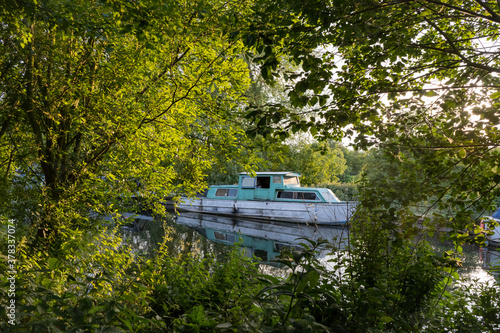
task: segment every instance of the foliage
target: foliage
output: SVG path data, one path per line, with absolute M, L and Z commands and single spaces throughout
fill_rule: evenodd
M 2 72 L 0 102 L 2 106 L 0 122 L 2 192 L 6 197 L 1 213 L 32 224 L 40 239 L 56 235 L 59 227 L 72 225 L 81 228 L 97 222 L 88 213 L 107 215 L 132 197 L 153 197 L 157 199 L 181 190 L 192 194 L 204 186 L 202 175 L 210 168 L 215 151 L 222 152 L 233 147 L 242 131 L 232 120 L 232 111 L 238 107 L 249 82 L 246 65 L 241 58 L 241 43 L 227 39 L 226 31 L 234 24 L 232 14 L 245 15 L 245 4 L 160 2 L 154 0 L 137 3 L 116 1 L 100 2 L 52 0 L 40 4 L 36 1 L 13 1 L 0 9 L 2 50 L 0 56 Z
M 238 181 L 238 176 L 240 172 L 262 171 L 268 171 L 273 169 L 269 160 L 269 156 L 282 156 L 287 153 L 288 148 L 280 142 L 273 141 L 271 142 L 262 136 L 258 136 L 250 141 L 246 138 L 239 138 L 237 147 L 238 149 L 228 153 L 223 151 L 219 154 L 211 171 L 207 177 L 208 184 L 236 184 Z
M 115 331 L 140 332 L 207 332 L 218 331 L 263 332 L 307 331 L 314 332 L 419 332 L 474 331 L 478 326 L 493 333 L 498 327 L 498 287 L 478 285 L 477 289 L 449 289 L 450 277 L 455 278 L 453 258 L 439 256 L 433 253 L 423 240 L 405 242 L 412 234 L 392 223 L 380 223 L 381 219 L 373 220 L 359 219 L 351 230 L 350 243 L 345 248 L 331 247 L 331 253 L 325 258 L 317 258 L 318 251 L 337 242 L 303 240 L 303 250 L 295 249 L 284 252 L 277 261 L 289 272 L 282 278 L 260 274 L 255 264 L 245 257 L 237 246 L 220 258 L 194 251 L 190 244 L 172 240 L 169 226 L 165 223 L 163 243 L 149 255 L 138 251 L 115 227 L 101 228 L 99 233 L 76 230 L 63 230 L 64 238 L 57 256 L 48 257 L 30 252 L 20 229 L 16 237 L 22 240 L 17 247 L 16 301 L 17 321 L 14 327 L 2 320 L 0 330 L 46 332 Z M 4 317 L 8 301 L 7 260 L 1 260 L 0 274 L 4 287 L 0 289 L 0 315 Z
M 468 281 L 471 286 L 458 286 L 454 292 L 458 297 L 443 299 L 434 319 L 429 323 L 428 332 L 496 332 L 499 328 L 499 320 L 498 316 L 499 310 L 498 295 L 499 291 L 498 286 L 485 285 L 477 281 Z M 451 313 L 455 313 L 453 317 L 448 316 Z
M 380 187 L 378 192 L 369 187 L 361 187 L 361 206 L 357 211 L 351 227 L 352 236 L 350 241 L 353 255 L 350 259 L 348 271 L 358 286 L 362 286 L 361 298 L 354 308 L 363 319 L 374 325 L 379 324 L 382 330 L 391 329 L 398 331 L 419 331 L 425 324 L 425 316 L 433 314 L 430 309 L 444 287 L 440 282 L 444 282 L 444 273 L 454 268 L 455 261 L 451 258 L 438 257 L 430 248 L 425 238 L 425 230 L 420 231 L 412 211 L 399 209 L 392 203 L 388 206 L 386 191 L 393 189 Z
M 276 170 L 293 171 L 301 173 L 301 184 L 306 185 L 311 185 L 315 182 L 322 183 L 334 183 L 338 182 L 338 176 L 343 173 L 346 167 L 342 152 L 338 149 L 332 148 L 325 144 L 316 142 L 310 143 L 304 140 L 300 140 L 297 142 L 291 143 L 284 147 L 284 150 L 281 155 L 268 155 L 267 158 L 270 162 L 272 170 Z
M 15 332 L 80 332 L 84 331 L 145 332 L 163 331 L 168 328 L 174 331 L 199 331 L 214 330 L 218 324 L 226 327 L 243 325 L 246 295 L 257 289 L 255 269 L 252 263 L 235 248 L 226 258 L 202 257 L 191 254 L 174 253 L 163 245 L 152 257 L 140 256 L 129 246 L 123 243 L 123 239 L 117 228 L 101 228 L 97 234 L 86 231 L 65 230 L 58 257 L 45 258 L 43 254 L 34 255 L 24 243 L 17 245 L 16 306 L 16 326 L 10 325 L 5 321 L 1 322 L 0 329 Z M 6 318 L 6 307 L 11 297 L 7 297 L 8 288 L 1 287 L 1 317 Z M 1 277 L 3 284 L 7 275 L 7 260 L 2 260 L 0 264 L 2 268 Z M 164 241 L 168 241 L 168 229 Z M 2 240 L 2 250 L 5 244 Z
M 175 258 L 165 254 L 167 249 L 161 249 L 160 254 L 155 260 L 157 267 L 143 277 L 150 287 L 151 307 L 155 314 L 161 318 L 167 326 L 178 332 L 209 331 L 215 330 L 217 326 L 226 328 L 243 326 L 245 318 L 246 297 L 257 289 L 255 277 L 255 268 L 235 249 L 224 258 L 215 258 L 211 256 L 203 258 L 191 253 Z
M 291 0 L 279 3 L 274 1 L 258 2 L 255 29 L 241 30 L 247 45 L 257 52 L 263 77 L 271 84 L 283 76 L 290 85 L 289 96 L 292 106 L 306 108 L 309 112 L 301 115 L 308 120 L 295 119 L 295 111 L 284 105 L 248 110 L 248 116 L 260 130 L 265 130 L 279 136 L 282 131 L 309 131 L 319 137 L 339 137 L 345 134 L 353 138 L 358 147 L 365 148 L 376 144 L 384 149 L 394 162 L 404 164 L 403 170 L 411 178 L 420 180 L 421 199 L 442 209 L 457 213 L 452 226 L 457 231 L 467 225 L 466 218 L 476 218 L 498 198 L 498 102 L 498 46 L 493 42 L 499 33 L 498 6 L 495 1 L 353 1 L 347 2 L 322 0 L 305 3 Z M 300 70 L 282 76 L 282 61 L 300 66 Z M 282 114 L 281 121 L 272 123 L 277 109 Z
M 163 327 L 162 323 L 151 317 L 147 318 L 147 302 L 148 288 L 140 278 L 140 271 L 145 268 L 130 251 L 121 246 L 121 238 L 113 233 L 102 229 L 96 237 L 90 233 L 76 230 L 64 230 L 59 256 L 47 258 L 45 254 L 28 252 L 29 248 L 25 242 L 17 245 L 16 306 L 17 315 L 15 326 L 9 326 L 10 331 L 58 332 L 103 331 L 115 329 L 115 331 L 139 331 L 149 327 L 154 329 Z M 4 310 L 9 297 L 2 297 L 2 310 Z M 8 329 L 6 322 L 2 322 L 2 329 Z M 7 270 L 3 268 L 2 273 L 4 279 Z
M 259 136 L 254 139 L 254 146 L 251 152 L 247 146 L 245 150 L 247 161 L 241 164 L 228 158 L 224 164 L 219 164 L 220 169 L 214 169 L 207 179 L 213 184 L 233 184 L 238 182 L 238 173 L 249 169 L 250 163 L 253 163 L 251 169 L 257 171 L 291 171 L 301 173 L 301 184 L 309 186 L 315 183 L 331 184 L 338 183 L 339 178 L 347 167 L 341 150 L 323 143 L 313 142 L 311 143 L 304 139 L 299 139 L 292 141 L 283 143 L 273 142 L 266 142 L 265 137 Z
M 476 292 L 448 288 L 457 277 L 462 242 L 484 242 L 484 234 L 472 220 L 498 198 L 498 48 L 493 42 L 498 35 L 498 10 L 494 1 L 332 1 L 328 0 L 228 2 L 116 1 L 99 2 L 50 0 L 46 1 L 9 1 L 0 10 L 0 106 L 0 193 L 4 199 L 0 215 L 18 219 L 16 295 L 18 323 L 14 328 L 2 321 L 0 328 L 13 331 L 267 331 L 432 332 L 476 330 L 478 326 L 493 331 L 498 329 L 498 288 L 484 287 Z M 247 169 L 272 166 L 303 172 L 305 182 L 334 183 L 345 168 L 346 151 L 328 144 L 267 145 L 290 137 L 290 133 L 307 132 L 319 138 L 340 138 L 345 130 L 362 149 L 377 143 L 383 150 L 366 153 L 369 159 L 359 192 L 361 202 L 352 226 L 349 248 L 330 256 L 331 271 L 315 257 L 315 249 L 326 244 L 309 242 L 303 250 L 285 254 L 279 261 L 290 269 L 287 279 L 258 275 L 254 265 L 241 257 L 236 249 L 224 260 L 190 254 L 187 245 L 182 254 L 172 253 L 165 244 L 151 257 L 142 257 L 126 245 L 116 230 L 105 228 L 99 217 L 121 208 L 137 197 L 154 204 L 166 194 L 199 191 L 209 166 Z M 434 254 L 420 236 L 432 233 L 442 222 L 450 226 L 454 249 L 441 256 Z M 251 69 L 260 68 L 263 81 L 279 85 L 281 95 L 272 100 L 273 90 L 262 85 L 250 93 L 245 46 L 253 50 Z M 245 122 L 238 118 L 245 98 L 254 93 Z M 8 281 L 0 291 L 0 315 L 5 317 Z M 7 260 L 0 261 L 0 279 L 7 278 Z M 244 132 L 249 121 L 255 128 L 248 130 L 254 142 L 248 143 Z M 273 159 L 276 151 L 290 154 L 289 160 Z M 258 146 L 264 158 L 251 154 L 251 148 Z M 423 213 L 413 206 L 426 203 Z M 3 237 L 2 255 L 7 252 Z M 242 160 L 233 164 L 233 155 Z
M 351 153 L 344 147 L 331 142 L 325 143 L 318 143 L 309 136 L 291 135 L 287 132 L 282 132 L 276 137 L 271 137 L 264 129 L 262 133 L 257 134 L 252 124 L 242 117 L 241 121 L 252 141 L 241 140 L 241 148 L 246 158 L 239 158 L 225 155 L 218 159 L 219 163 L 208 176 L 208 183 L 213 184 L 229 184 L 238 182 L 237 173 L 251 169 L 259 171 L 295 171 L 302 174 L 301 182 L 305 185 L 311 185 L 314 181 L 329 184 L 338 182 L 339 177 L 345 173 L 346 166 L 342 156 Z M 252 58 L 247 60 L 249 65 L 252 82 L 247 92 L 247 103 L 250 108 L 264 108 L 269 105 L 280 104 L 289 104 L 287 93 L 288 89 L 285 85 L 286 81 L 282 77 L 271 86 L 266 84 Z M 359 175 L 362 162 L 353 158 L 351 176 Z M 303 108 L 293 108 L 298 118 L 304 112 Z M 284 60 L 284 66 L 289 70 L 295 68 L 289 63 Z M 274 121 L 280 122 L 280 116 L 275 116 Z M 286 118 L 281 120 L 286 123 Z M 357 154 L 353 153 L 348 156 Z
M 371 152 L 369 151 L 350 150 L 341 144 L 335 144 L 343 153 L 346 163 L 347 168 L 343 174 L 339 178 L 342 183 L 355 183 L 360 180 L 363 170 L 367 170 L 371 168 L 366 166 L 368 156 Z
M 352 129 L 359 130 L 361 135 L 382 132 L 391 127 L 379 127 L 383 116 L 404 118 L 406 112 L 395 114 L 401 107 L 407 92 L 413 92 L 436 96 L 440 91 L 458 93 L 464 89 L 474 96 L 480 96 L 470 88 L 481 86 L 480 80 L 495 91 L 495 74 L 498 70 L 498 59 L 492 55 L 499 50 L 494 44 L 483 47 L 480 43 L 493 40 L 498 28 L 497 5 L 492 1 L 398 1 L 352 1 L 348 3 L 319 0 L 305 4 L 294 0 L 279 3 L 273 1 L 256 3 L 255 30 L 244 31 L 247 44 L 256 50 L 264 79 L 272 82 L 280 73 L 280 66 L 283 61 L 298 64 L 303 70 L 286 76 L 293 88 L 288 95 L 295 106 L 315 106 L 314 110 L 320 117 L 311 123 L 316 127 L 327 130 L 337 130 L 349 123 L 354 126 L 348 132 L 353 133 Z M 431 81 L 438 86 L 423 86 Z M 388 109 L 387 105 L 399 107 Z M 397 128 L 401 125 L 392 122 Z M 381 96 L 387 96 L 385 102 Z
M 372 234 L 356 240 L 353 246 L 342 254 L 334 252 L 330 261 L 334 266 L 334 270 L 325 270 L 325 266 L 319 262 L 314 253 L 323 242 L 317 243 L 310 241 L 303 251 L 294 252 L 288 255 L 284 254 L 278 262 L 289 267 L 290 271 L 288 278 L 281 280 L 266 275 L 262 280 L 269 285 L 255 296 L 263 311 L 261 329 L 275 331 L 346 332 L 385 332 L 389 331 L 406 332 L 421 332 L 433 315 L 429 310 L 437 299 L 442 286 L 443 273 L 439 268 L 439 260 L 423 243 L 407 248 L 407 243 L 395 242 L 391 238 L 378 237 L 376 231 L 388 235 L 387 229 L 379 228 Z M 402 274 L 401 266 L 405 267 Z
M 263 276 L 262 280 L 268 285 L 258 293 L 255 297 L 263 312 L 261 325 L 272 331 L 286 331 L 299 332 L 308 331 L 313 332 L 328 331 L 328 327 L 341 321 L 342 316 L 339 307 L 340 300 L 342 296 L 339 291 L 332 287 L 332 281 L 328 278 L 326 270 L 315 257 L 318 247 L 325 244 L 325 241 L 315 242 L 308 240 L 303 251 L 294 251 L 283 255 L 275 261 L 290 269 L 290 273 L 286 279 L 280 280 L 271 276 Z

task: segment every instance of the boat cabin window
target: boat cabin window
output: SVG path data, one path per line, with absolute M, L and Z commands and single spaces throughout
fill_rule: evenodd
M 235 235 L 222 233 L 220 232 L 214 231 L 214 235 L 216 240 L 225 241 L 232 243 L 236 243 L 236 239 Z
M 243 177 L 241 181 L 241 188 L 255 188 L 255 178 L 251 177 Z
M 271 178 L 268 176 L 258 176 L 257 179 L 256 187 L 259 188 L 270 188 L 270 184 Z
M 281 184 L 281 176 L 273 176 L 273 184 Z
M 279 191 L 277 194 L 277 198 L 282 199 L 294 199 L 294 193 L 297 193 L 295 192 L 287 192 Z
M 284 179 L 284 185 L 299 185 L 299 182 L 298 177 L 294 176 L 285 176 Z
M 321 201 L 321 198 L 314 192 L 308 192 L 288 191 L 278 191 L 277 194 L 277 198 L 280 199 L 302 200 Z
M 264 250 L 256 249 L 255 248 L 253 253 L 255 256 L 256 257 L 264 261 L 267 261 L 268 259 L 268 252 Z
M 237 189 L 226 189 L 220 188 L 219 190 L 218 188 L 215 194 L 216 197 L 236 197 L 237 195 Z
M 312 192 L 298 192 L 298 195 L 299 199 L 308 200 L 320 200 L 317 195 L 316 193 Z

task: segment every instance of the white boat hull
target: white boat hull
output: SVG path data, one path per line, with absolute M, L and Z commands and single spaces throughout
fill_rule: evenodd
M 500 246 L 500 226 L 498 226 L 493 229 L 494 234 L 490 236 L 487 237 L 488 241 L 488 245 L 496 246 Z
M 235 216 L 249 218 L 302 223 L 318 224 L 341 225 L 348 223 L 354 212 L 356 202 L 317 203 L 311 202 L 286 202 L 264 201 L 221 200 L 202 198 L 190 199 L 184 198 L 181 202 L 177 204 L 177 209 L 181 211 L 186 211 Z

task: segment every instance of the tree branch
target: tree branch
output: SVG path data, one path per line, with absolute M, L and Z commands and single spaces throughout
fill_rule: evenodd
M 495 18 L 495 21 L 498 21 L 500 17 L 488 4 L 480 0 L 476 0 L 476 2 L 486 10 L 491 15 Z
M 451 53 L 456 55 L 457 56 L 469 66 L 477 68 L 482 69 L 489 72 L 500 73 L 500 69 L 495 68 L 490 66 L 483 65 L 479 63 L 473 62 L 466 58 L 460 51 L 455 44 L 455 43 L 448 34 L 441 29 L 433 22 L 427 19 L 425 19 L 427 23 L 437 30 L 437 32 L 443 36 L 451 47 L 452 48 Z M 445 50 L 442 50 L 442 52 L 449 53 Z
M 150 84 L 146 85 L 141 92 L 140 91 L 137 97 L 136 96 L 136 101 L 138 101 L 140 97 L 142 97 L 146 92 L 148 90 L 158 82 L 168 71 L 169 70 L 184 58 L 184 56 L 192 49 L 188 46 L 185 51 L 180 55 L 174 59 L 174 61 L 167 66 L 166 67 Z
M 430 3 L 447 8 L 455 10 L 462 13 L 470 15 L 470 16 L 479 18 L 498 23 L 500 23 L 500 18 L 498 15 L 494 17 L 490 16 L 483 15 L 464 8 L 458 7 L 441 1 L 431 0 L 423 0 L 425 1 L 420 1 L 420 4 L 424 7 L 428 8 L 428 6 L 426 6 L 426 3 Z M 478 1 L 480 0 L 475 0 Z
M 221 52 L 209 62 L 205 69 L 198 77 L 194 82 L 186 91 L 183 95 L 175 99 L 175 93 L 170 104 L 164 111 L 163 111 L 150 118 L 145 117 L 140 123 L 139 127 L 146 123 L 150 123 L 154 121 L 169 111 L 174 105 L 183 100 L 187 99 L 192 90 L 197 86 L 203 77 L 207 72 L 213 65 L 225 52 Z M 226 48 L 225 50 L 229 49 L 235 42 L 231 42 Z

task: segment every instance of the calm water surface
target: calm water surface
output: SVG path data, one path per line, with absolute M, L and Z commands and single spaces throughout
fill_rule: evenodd
M 348 229 L 343 227 L 323 226 L 310 226 L 303 224 L 272 222 L 265 222 L 195 213 L 182 213 L 177 216 L 172 215 L 168 218 L 161 220 L 142 215 L 133 216 L 128 219 L 130 223 L 123 229 L 126 243 L 134 248 L 138 254 L 147 256 L 154 252 L 162 242 L 166 242 L 171 255 L 194 253 L 221 256 L 231 251 L 233 244 L 239 243 L 245 254 L 250 257 L 256 256 L 262 262 L 261 269 L 267 273 L 283 276 L 287 273 L 273 264 L 272 259 L 279 255 L 281 249 L 299 247 L 301 242 L 306 242 L 303 238 L 315 240 L 325 239 L 333 243 L 335 248 L 344 249 L 348 242 Z M 476 279 L 483 283 L 489 283 L 495 281 L 495 277 L 488 271 L 491 265 L 500 265 L 500 252 L 489 249 L 482 249 L 476 246 L 464 246 L 463 266 L 460 272 L 460 276 L 471 279 Z M 442 243 L 437 239 L 432 243 L 438 253 L 452 249 L 452 243 Z M 330 250 L 325 249 L 319 253 L 319 259 L 328 266 L 327 260 L 331 258 L 329 254 Z M 128 217 L 132 214 L 124 214 Z

